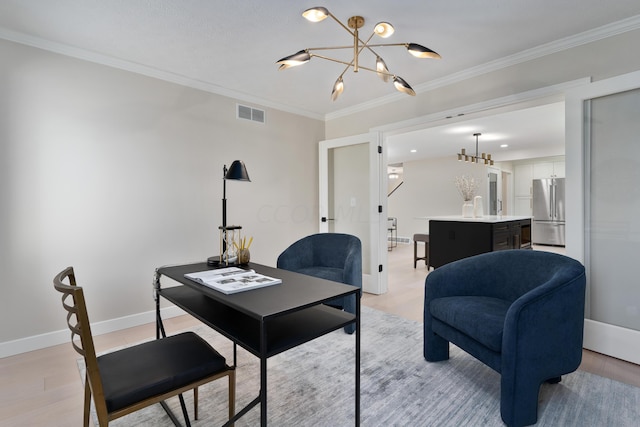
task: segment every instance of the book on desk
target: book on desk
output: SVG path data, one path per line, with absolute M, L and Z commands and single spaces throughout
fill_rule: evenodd
M 225 294 L 232 294 L 282 283 L 281 279 L 270 277 L 257 273 L 253 270 L 247 270 L 236 267 L 223 268 L 184 274 L 185 277 L 198 283 L 216 290 Z

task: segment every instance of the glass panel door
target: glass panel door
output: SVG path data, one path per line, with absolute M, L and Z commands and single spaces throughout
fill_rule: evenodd
M 364 135 L 321 141 L 319 147 L 319 215 L 320 219 L 319 231 L 351 234 L 359 237 L 362 243 L 363 281 L 363 291 L 380 294 L 387 292 L 386 259 L 386 217 L 382 221 L 386 205 L 386 184 L 381 173 L 383 161 L 381 152 L 378 148 L 379 135 L 374 133 Z
M 588 318 L 600 322 L 640 331 L 640 282 L 637 275 L 637 265 L 640 255 L 640 146 L 639 142 L 640 125 L 640 88 L 597 98 L 591 100 L 590 113 L 585 118 L 589 127 L 588 162 L 590 176 L 588 187 L 590 197 L 588 207 L 589 250 L 590 294 Z
M 640 363 L 640 282 L 637 277 L 637 264 L 640 251 L 640 146 L 638 142 L 640 131 L 640 71 L 589 84 L 568 92 L 566 100 L 567 133 L 566 156 L 566 177 L 567 254 L 583 262 L 587 273 L 587 300 L 585 310 L 584 346 L 589 349 L 635 363 Z

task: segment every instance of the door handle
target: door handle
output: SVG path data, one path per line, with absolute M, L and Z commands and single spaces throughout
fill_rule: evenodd
M 322 217 L 321 218 L 321 222 L 334 221 L 336 220 L 332 218 Z

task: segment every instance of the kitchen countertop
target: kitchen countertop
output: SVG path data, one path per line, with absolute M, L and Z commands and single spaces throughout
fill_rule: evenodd
M 507 222 L 510 221 L 527 220 L 527 219 L 531 220 L 534 219 L 530 216 L 523 216 L 501 215 L 496 216 L 490 215 L 486 215 L 482 217 L 476 218 L 467 218 L 460 215 L 452 215 L 450 216 L 419 217 L 417 219 L 447 221 L 466 222 L 491 223 Z

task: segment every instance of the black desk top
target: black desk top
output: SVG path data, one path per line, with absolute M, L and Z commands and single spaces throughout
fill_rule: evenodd
M 278 284 L 228 295 L 197 283 L 184 277 L 184 274 L 195 272 L 216 269 L 204 263 L 200 263 L 157 268 L 158 273 L 200 292 L 206 296 L 249 316 L 260 320 L 301 310 L 335 298 L 359 292 L 357 287 L 254 263 L 250 263 L 247 268 L 268 276 L 281 279 L 282 283 Z

